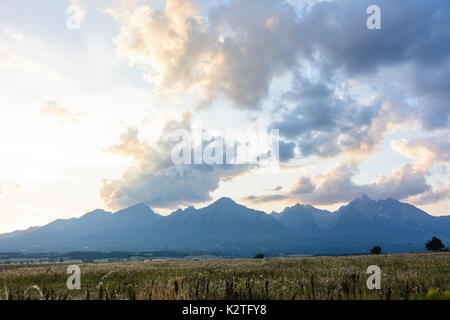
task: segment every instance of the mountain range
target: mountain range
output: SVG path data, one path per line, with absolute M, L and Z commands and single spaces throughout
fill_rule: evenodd
M 86 214 L 79 218 L 56 220 L 44 226 L 0 235 L 0 252 L 58 252 L 81 251 L 186 250 L 203 250 L 244 255 L 256 252 L 322 254 L 362 253 L 377 245 L 382 246 L 384 252 L 424 251 L 424 243 L 436 235 L 446 244 L 450 244 L 450 216 L 435 217 L 409 204 L 400 202 L 391 198 L 384 200 L 373 200 L 364 195 L 334 212 L 318 209 L 312 206 L 297 204 L 278 213 L 274 212 L 270 214 L 248 208 L 235 202 L 229 198 L 222 198 L 208 206 L 198 209 L 191 207 L 184 210 L 180 209 L 167 216 L 160 215 L 144 204 L 139 204 L 114 213 L 98 210 Z

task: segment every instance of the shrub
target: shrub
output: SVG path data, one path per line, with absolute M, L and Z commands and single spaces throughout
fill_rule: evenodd
M 433 237 L 432 240 L 428 241 L 425 245 L 426 249 L 429 251 L 442 251 L 445 247 L 441 240 L 439 238 L 435 237 Z
M 380 246 L 374 246 L 371 250 L 371 254 L 381 254 L 382 250 Z

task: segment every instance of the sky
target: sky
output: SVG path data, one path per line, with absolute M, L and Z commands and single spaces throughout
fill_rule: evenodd
M 57 219 L 76 217 L 98 208 L 114 211 L 143 202 L 164 215 L 180 207 L 199 207 L 225 196 L 250 207 L 269 212 L 297 203 L 309 204 L 331 211 L 364 194 L 374 199 L 394 198 L 414 205 L 433 215 L 450 215 L 450 3 L 446 0 L 342 0 L 338 1 L 286 0 L 148 0 L 72 0 L 44 1 L 17 0 L 0 2 L 0 233 L 41 225 Z M 169 138 L 176 129 L 193 130 L 198 129 L 244 132 L 257 128 L 279 130 L 279 167 L 269 171 L 258 165 L 226 165 L 216 164 L 176 165 L 171 157 L 177 142 Z M 366 10 L 371 4 L 380 7 L 380 28 L 368 28 L 367 21 L 372 15 Z

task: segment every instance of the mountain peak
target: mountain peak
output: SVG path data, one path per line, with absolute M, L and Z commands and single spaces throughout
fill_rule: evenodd
M 94 219 L 98 217 L 100 217 L 107 216 L 111 214 L 111 212 L 108 212 L 102 209 L 96 209 L 96 210 L 89 212 L 85 213 L 82 217 L 82 218 L 87 219 Z
M 350 205 L 367 205 L 370 203 L 377 202 L 365 194 L 364 194 L 350 202 L 347 206 Z
M 390 203 L 400 203 L 398 200 L 391 197 L 390 197 L 386 199 L 385 202 Z
M 124 209 L 123 209 L 115 213 L 114 215 L 118 216 L 119 215 L 139 215 L 156 214 L 152 209 L 143 203 L 140 203 Z
M 150 209 L 149 206 L 148 206 L 144 203 L 139 203 L 137 204 L 132 206 L 127 209 L 136 208 L 136 209 L 139 208 L 143 208 Z
M 105 210 L 101 209 L 97 209 L 92 211 L 91 211 L 84 214 L 84 216 L 93 215 L 103 214 L 108 213 Z
M 214 204 L 223 205 L 237 205 L 237 203 L 232 199 L 228 197 L 223 197 L 219 199 L 212 204 L 216 205 Z

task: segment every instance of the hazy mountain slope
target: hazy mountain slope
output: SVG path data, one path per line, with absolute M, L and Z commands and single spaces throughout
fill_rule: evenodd
M 444 239 L 450 239 L 450 224 L 439 218 L 429 215 L 423 211 L 415 207 L 390 198 L 386 200 L 380 200 L 376 201 L 364 196 L 353 201 L 349 204 L 340 208 L 336 213 L 338 217 L 336 225 L 330 236 L 343 240 L 368 241 L 374 241 L 394 243 L 422 243 L 434 236 L 438 236 Z
M 278 220 L 297 236 L 304 238 L 314 237 L 321 240 L 338 241 L 346 243 L 358 243 L 401 244 L 418 248 L 422 248 L 424 242 L 433 236 L 437 236 L 450 242 L 450 217 L 434 217 L 413 206 L 390 198 L 385 200 L 373 200 L 366 196 L 362 196 L 333 213 L 319 210 L 313 207 L 297 205 L 293 207 L 286 208 L 280 215 Z
M 173 239 L 182 240 L 186 243 L 195 244 L 208 244 L 215 241 L 223 244 L 234 245 L 278 245 L 293 240 L 291 235 L 287 229 L 272 216 L 260 211 L 253 210 L 238 204 L 228 198 L 223 198 L 208 206 L 197 210 L 190 208 L 184 210 L 179 210 L 168 216 L 164 223 L 165 228 L 173 235 Z
M 172 247 L 183 248 L 197 246 L 207 247 L 222 246 L 239 246 L 244 247 L 265 245 L 275 247 L 281 243 L 288 244 L 293 238 L 285 227 L 268 214 L 250 209 L 240 205 L 228 198 L 223 198 L 209 206 L 198 210 L 191 208 L 184 210 L 179 210 L 166 217 L 156 214 L 147 206 L 140 204 L 120 211 L 113 214 L 98 210 L 76 219 L 58 220 L 25 234 L 17 233 L 0 241 L 0 251 L 38 250 L 43 251 L 91 250 L 141 250 L 164 247 Z
M 268 214 L 245 207 L 228 198 L 223 198 L 206 207 L 198 209 L 191 207 L 184 210 L 178 210 L 167 216 L 159 215 L 142 203 L 114 213 L 96 210 L 77 219 L 57 220 L 42 227 L 36 227 L 21 231 L 0 235 L 0 252 L 22 251 L 67 251 L 88 250 L 95 251 L 169 249 L 223 249 L 236 251 L 243 250 L 263 250 L 282 252 L 328 253 L 365 252 L 373 245 L 381 245 L 389 251 L 422 250 L 425 242 L 433 236 L 438 236 L 448 245 L 450 241 L 450 217 L 434 217 L 415 207 L 392 199 L 374 201 L 364 195 L 335 212 L 320 210 L 311 206 L 296 205 L 292 207 L 288 207 L 280 213 Z
M 41 248 L 48 248 L 50 251 L 68 247 L 83 249 L 80 239 L 87 239 L 99 232 L 108 219 L 113 214 L 100 210 L 96 210 L 77 219 L 62 219 L 56 220 L 42 227 L 36 227 L 25 233 L 17 232 L 12 236 L 4 240 L 0 239 L 0 251 L 41 250 Z
M 279 215 L 278 221 L 285 225 L 292 233 L 301 238 L 315 238 L 322 237 L 336 224 L 336 215 L 328 211 L 320 210 L 311 206 L 305 206 L 298 204 L 294 206 L 285 208 Z

